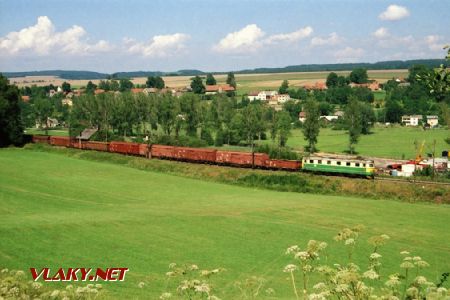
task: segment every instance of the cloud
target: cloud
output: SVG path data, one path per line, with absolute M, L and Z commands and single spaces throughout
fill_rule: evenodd
M 166 57 L 174 55 L 185 48 L 185 43 L 190 37 L 189 35 L 181 33 L 174 33 L 176 34 L 162 35 L 157 35 L 152 38 L 148 43 L 137 42 L 133 39 L 125 38 L 124 41 L 128 46 L 128 52 L 148 57 Z
M 265 43 L 270 44 L 280 42 L 287 42 L 291 43 L 305 38 L 311 35 L 313 31 L 313 27 L 308 26 L 307 27 L 301 28 L 296 31 L 290 33 L 280 34 L 273 35 L 268 37 L 264 42 Z
M 387 9 L 379 15 L 380 20 L 394 21 L 402 19 L 409 16 L 411 14 L 410 13 L 407 8 L 402 6 L 396 5 L 389 5 Z
M 332 32 L 329 36 L 328 38 L 315 37 L 311 39 L 311 46 L 315 47 L 318 46 L 323 46 L 334 45 L 339 44 L 342 40 L 336 32 Z
M 443 40 L 442 36 L 436 35 L 427 35 L 429 36 L 425 37 L 425 42 L 429 49 L 433 51 L 442 51 L 444 46 L 447 44 L 441 41 Z
M 365 52 L 362 48 L 357 48 L 347 47 L 345 48 L 334 52 L 334 56 L 337 60 L 339 62 L 350 62 L 355 61 L 362 57 L 363 56 Z
M 86 31 L 81 26 L 75 25 L 65 31 L 57 32 L 50 19 L 46 16 L 39 16 L 35 25 L 22 29 L 17 32 L 10 32 L 4 37 L 0 38 L 0 51 L 13 55 L 25 52 L 28 53 L 32 52 L 42 56 L 59 52 L 77 55 L 82 55 L 94 52 L 102 52 L 111 50 L 112 46 L 107 41 L 101 40 L 95 44 L 90 44 L 82 38 L 86 35 Z
M 379 39 L 383 39 L 389 37 L 390 35 L 390 34 L 387 28 L 383 27 L 382 27 L 373 32 L 373 36 L 374 36 Z
M 227 34 L 218 44 L 213 46 L 213 50 L 220 52 L 235 52 L 250 51 L 261 46 L 260 38 L 261 38 L 266 34 L 255 24 L 250 24 L 238 31 Z
M 311 35 L 313 31 L 312 27 L 308 26 L 289 33 L 283 33 L 272 35 L 265 37 L 266 33 L 259 28 L 256 24 L 250 24 L 239 30 L 228 34 L 215 45 L 214 45 L 212 49 L 218 52 L 225 53 L 238 53 L 253 52 L 257 49 L 265 45 L 274 45 L 282 43 L 292 43 L 305 38 Z

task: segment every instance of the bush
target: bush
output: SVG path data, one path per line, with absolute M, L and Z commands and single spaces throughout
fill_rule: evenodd
M 214 145 L 218 147 L 219 147 L 223 146 L 225 137 L 224 134 L 225 133 L 221 130 L 219 130 L 216 135 L 215 141 Z
M 297 153 L 290 150 L 289 148 L 285 147 L 279 147 L 266 144 L 264 145 L 260 145 L 256 147 L 255 152 L 257 152 L 269 154 L 269 157 L 273 159 L 281 159 L 296 160 L 300 159 Z
M 212 145 L 214 145 L 214 140 L 209 130 L 205 129 L 202 129 L 201 132 L 201 140 L 206 141 L 207 144 L 211 146 Z

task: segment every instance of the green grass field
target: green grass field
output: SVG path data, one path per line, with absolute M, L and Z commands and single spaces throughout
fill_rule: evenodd
M 440 155 L 443 150 L 448 150 L 449 146 L 445 143 L 444 139 L 450 136 L 450 131 L 446 129 L 423 130 L 422 128 L 402 127 L 375 127 L 372 134 L 366 135 L 361 135 L 360 141 L 356 146 L 356 150 L 360 155 L 380 157 L 414 159 L 416 154 L 414 142 L 416 140 L 420 143 L 425 142 L 424 154 L 432 152 L 433 141 L 436 140 L 436 155 Z M 318 149 L 323 152 L 342 153 L 348 149 L 348 133 L 345 131 L 337 131 L 327 128 L 321 128 L 318 140 Z M 302 150 L 306 143 L 301 130 L 293 130 L 292 135 L 288 141 L 288 145 L 296 149 Z
M 303 245 L 310 239 L 326 240 L 330 245 L 329 262 L 346 262 L 343 246 L 332 241 L 332 237 L 343 227 L 364 224 L 367 228 L 361 239 L 361 248 L 356 253 L 356 261 L 364 268 L 367 263 L 366 255 L 370 250 L 365 241 L 370 235 L 385 233 L 391 236 L 389 244 L 381 249 L 383 260 L 382 275 L 398 271 L 399 251 L 409 250 L 427 260 L 432 265 L 424 273 L 435 282 L 442 272 L 450 270 L 450 236 L 448 230 L 450 207 L 427 204 L 412 204 L 394 201 L 267 191 L 207 182 L 111 164 L 83 160 L 52 153 L 10 148 L 0 150 L 0 267 L 26 270 L 30 267 L 130 267 L 126 282 L 106 284 L 108 295 L 115 298 L 156 299 L 165 289 L 164 275 L 170 262 L 195 263 L 202 268 L 222 267 L 228 269 L 212 281 L 218 289 L 217 296 L 223 299 L 237 299 L 237 290 L 233 286 L 234 281 L 257 275 L 267 279 L 266 287 L 275 288 L 277 298 L 292 299 L 291 288 L 282 269 L 290 260 L 284 254 L 286 247 L 295 244 Z M 137 284 L 141 281 L 148 283 L 144 289 L 138 289 Z

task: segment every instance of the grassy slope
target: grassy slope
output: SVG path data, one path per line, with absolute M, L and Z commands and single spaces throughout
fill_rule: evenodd
M 162 278 L 170 262 L 195 263 L 204 268 L 225 267 L 228 271 L 219 276 L 216 283 L 221 287 L 219 295 L 228 299 L 232 298 L 232 282 L 253 275 L 264 276 L 280 297 L 291 298 L 291 294 L 282 269 L 288 260 L 283 254 L 284 248 L 295 243 L 303 244 L 310 239 L 327 240 L 332 248 L 330 259 L 344 259 L 343 247 L 331 241 L 331 237 L 342 227 L 362 223 L 368 227 L 364 240 L 372 234 L 387 233 L 393 238 L 392 242 L 382 250 L 385 265 L 392 272 L 396 271 L 398 251 L 407 249 L 427 259 L 433 266 L 427 271 L 433 280 L 441 273 L 450 269 L 450 238 L 447 228 L 450 211 L 448 206 L 403 203 L 388 201 L 265 191 L 206 182 L 139 170 L 111 164 L 86 161 L 55 154 L 14 149 L 3 149 L 0 153 L 0 266 L 24 269 L 34 266 L 65 267 L 89 266 L 94 267 L 123 266 L 132 269 L 125 282 L 107 286 L 112 296 L 124 295 L 155 298 L 163 289 Z M 135 286 L 142 280 L 149 282 L 146 290 L 140 290 Z M 358 259 L 363 267 L 367 259 L 358 254 Z

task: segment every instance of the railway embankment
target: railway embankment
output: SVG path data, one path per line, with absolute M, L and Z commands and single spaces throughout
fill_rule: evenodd
M 126 156 L 111 153 L 54 147 L 41 144 L 29 144 L 24 147 L 24 151 L 44 151 L 80 159 L 117 164 L 146 171 L 158 172 L 203 180 L 254 188 L 274 190 L 284 192 L 291 192 L 364 197 L 370 199 L 389 199 L 410 202 L 427 202 L 441 204 L 450 204 L 450 185 L 438 185 L 422 184 L 415 182 L 406 182 L 400 185 L 397 181 L 376 180 L 336 176 L 321 175 L 299 172 L 272 171 L 268 170 L 238 168 L 204 164 L 200 164 L 154 159 L 147 159 L 142 157 Z

